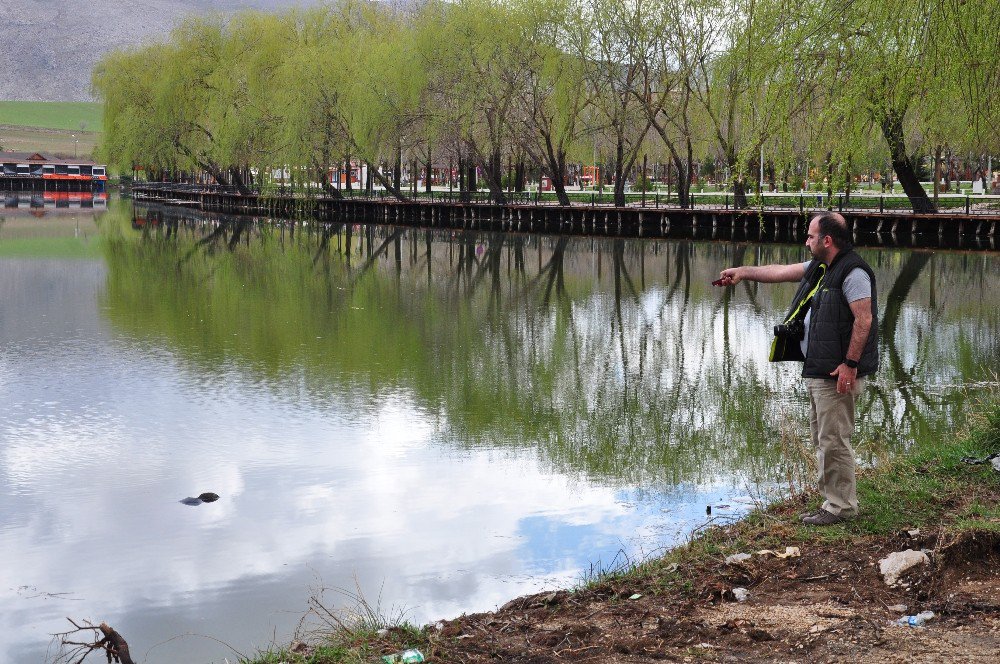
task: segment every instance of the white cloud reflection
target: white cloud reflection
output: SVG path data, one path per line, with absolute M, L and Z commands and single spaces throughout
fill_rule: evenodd
M 313 585 L 353 588 L 356 578 L 366 596 L 412 610 L 411 617 L 421 621 L 495 607 L 522 592 L 574 580 L 601 544 L 641 526 L 613 490 L 542 471 L 534 454 L 483 449 L 461 450 L 442 441 L 440 423 L 400 390 L 383 396 L 368 409 L 335 404 L 310 411 L 285 403 L 258 385 L 227 375 L 225 395 L 206 390 L 158 353 L 93 345 L 83 366 L 66 366 L 66 361 L 28 361 L 17 368 L 23 389 L 19 395 L 5 394 L 12 406 L 0 420 L 3 437 L 0 547 L 4 551 L 0 580 L 0 653 L 25 653 L 46 640 L 38 637 L 62 628 L 62 615 L 112 621 L 136 644 L 154 643 L 184 631 L 199 631 L 236 644 L 292 629 Z M 129 378 L 103 382 L 101 395 L 85 388 L 104 367 L 126 365 Z M 256 587 L 257 612 L 232 611 L 227 595 Z M 173 618 L 148 633 L 124 629 L 142 622 L 143 614 L 167 612 Z M 223 496 L 218 502 L 189 508 L 177 500 L 210 490 Z M 226 607 L 207 623 L 192 618 L 216 603 Z M 148 661 L 173 661 L 177 650 L 157 648 Z M 26 599 L 22 585 L 53 594 Z M 288 614 L 269 614 L 268 607 L 287 607 Z M 177 431 L 179 416 L 187 433 Z

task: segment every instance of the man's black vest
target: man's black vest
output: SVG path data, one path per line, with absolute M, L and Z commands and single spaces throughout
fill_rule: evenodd
M 797 339 L 776 338 L 771 353 L 771 361 L 804 361 L 802 376 L 817 378 L 833 378 L 829 375 L 846 359 L 855 317 L 842 292 L 844 279 L 855 267 L 866 271 L 871 281 L 872 324 L 868 339 L 861 356 L 857 372 L 858 377 L 870 375 L 879 368 L 876 283 L 875 276 L 868 264 L 853 250 L 838 253 L 830 267 L 814 260 L 801 282 L 785 319 L 786 323 L 804 318 L 807 309 L 811 308 L 808 348 L 804 359 Z

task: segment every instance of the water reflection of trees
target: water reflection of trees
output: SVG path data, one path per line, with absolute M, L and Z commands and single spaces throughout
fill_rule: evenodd
M 800 261 L 805 253 L 797 247 L 557 238 L 409 230 L 347 224 L 299 226 L 238 217 L 162 216 L 158 223 L 142 223 L 140 232 L 109 232 L 107 305 L 112 321 L 136 335 L 159 336 L 209 375 L 221 359 L 279 383 L 287 374 L 301 371 L 316 404 L 365 392 L 388 393 L 403 390 L 442 421 L 442 436 L 458 444 L 534 448 L 553 467 L 613 481 L 703 482 L 737 471 L 752 481 L 778 480 L 779 432 L 788 417 L 805 434 L 804 394 L 794 368 L 766 364 L 768 331 L 791 297 L 792 285 L 714 289 L 708 284 L 724 264 Z M 882 251 L 869 253 L 884 295 L 882 323 L 885 369 L 862 403 L 862 450 L 879 436 L 890 442 L 942 431 L 960 419 L 966 392 L 945 386 L 983 379 L 997 355 L 997 306 L 980 270 L 998 271 L 992 259 L 972 269 L 963 256 Z M 970 335 L 969 316 L 990 331 Z

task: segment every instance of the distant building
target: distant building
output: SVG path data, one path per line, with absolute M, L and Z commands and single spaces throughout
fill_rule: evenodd
M 104 192 L 108 175 L 106 166 L 87 160 L 48 157 L 40 153 L 15 152 L 0 152 L 0 191 L 81 191 Z

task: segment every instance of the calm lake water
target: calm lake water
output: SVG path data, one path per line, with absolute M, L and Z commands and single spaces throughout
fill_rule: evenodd
M 418 624 L 495 607 L 520 594 L 571 585 L 597 570 L 654 555 L 712 518 L 734 518 L 757 500 L 809 484 L 805 395 L 795 366 L 766 363 L 771 327 L 783 313 L 794 285 L 712 288 L 709 283 L 725 265 L 803 260 L 802 246 L 574 239 L 411 230 L 355 225 L 328 228 L 151 210 L 111 201 L 108 211 L 0 212 L 0 662 L 45 662 L 52 634 L 69 628 L 66 617 L 108 622 L 128 639 L 138 662 L 229 662 L 273 641 L 286 645 L 316 592 L 331 610 L 351 607 L 350 592 Z M 995 389 L 1000 342 L 1000 262 L 996 254 L 862 250 L 879 278 L 883 368 L 862 403 L 857 451 L 864 464 L 902 452 L 920 438 L 955 434 L 977 392 Z M 193 507 L 177 501 L 208 490 L 221 500 Z

